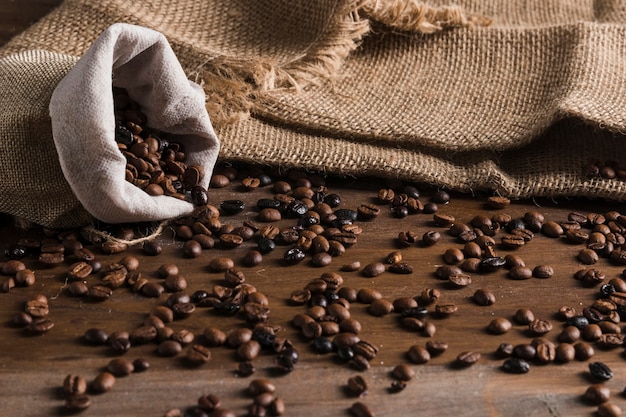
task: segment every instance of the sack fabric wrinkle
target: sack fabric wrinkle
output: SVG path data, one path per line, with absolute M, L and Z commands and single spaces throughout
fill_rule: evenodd
M 626 2 L 616 0 L 528 0 L 523 2 L 504 0 L 319 0 L 198 1 L 192 0 L 102 0 L 65 0 L 62 5 L 0 50 L 0 64 L 22 58 L 39 49 L 73 59 L 83 56 L 99 35 L 114 23 L 124 22 L 156 30 L 166 36 L 188 79 L 200 83 L 206 95 L 206 107 L 221 142 L 220 159 L 317 170 L 352 176 L 374 175 L 424 182 L 463 191 L 485 190 L 513 197 L 585 196 L 626 200 L 624 179 L 588 178 L 582 168 L 589 159 L 621 162 L 626 150 Z

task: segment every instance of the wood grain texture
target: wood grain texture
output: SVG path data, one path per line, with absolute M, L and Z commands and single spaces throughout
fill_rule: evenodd
M 441 302 L 457 303 L 460 312 L 448 318 L 429 317 L 438 329 L 433 339 L 449 342 L 448 351 L 424 365 L 413 365 L 417 375 L 401 393 L 389 394 L 390 370 L 399 363 L 408 363 L 406 352 L 412 344 L 424 345 L 428 338 L 399 326 L 397 313 L 378 318 L 368 313 L 366 304 L 352 303 L 351 314 L 364 325 L 360 337 L 381 349 L 370 370 L 361 373 L 371 386 L 363 399 L 378 416 L 425 415 L 586 416 L 596 408 L 580 401 L 583 393 L 590 383 L 587 360 L 563 364 L 533 365 L 528 375 L 510 375 L 501 370 L 502 361 L 492 354 L 500 343 L 529 343 L 532 339 L 525 326 L 515 325 L 511 331 L 498 337 L 485 332 L 486 325 L 495 317 L 511 318 L 519 307 L 530 307 L 538 318 L 550 319 L 555 329 L 546 336 L 555 343 L 563 324 L 554 315 L 563 304 L 581 310 L 592 303 L 598 288 L 584 288 L 572 276 L 581 266 L 575 256 L 581 247 L 537 234 L 527 246 L 515 251 L 531 266 L 549 263 L 557 271 L 551 279 L 510 280 L 505 270 L 487 274 L 472 274 L 474 282 L 468 287 L 456 290 L 432 276 L 446 247 L 461 247 L 444 229 L 433 226 L 432 215 L 420 214 L 397 220 L 386 209 L 375 221 L 359 222 L 363 229 L 359 242 L 325 268 L 310 267 L 308 259 L 297 265 L 285 266 L 280 259 L 286 247 L 280 247 L 255 268 L 243 267 L 248 282 L 269 297 L 272 323 L 282 327 L 281 335 L 294 341 L 302 357 L 293 373 L 285 374 L 275 371 L 275 354 L 266 352 L 254 361 L 258 370 L 254 377 L 270 377 L 287 405 L 288 415 L 309 416 L 344 416 L 354 399 L 344 390 L 349 377 L 358 373 L 332 355 L 316 354 L 289 321 L 306 308 L 287 305 L 289 294 L 325 271 L 338 271 L 341 265 L 357 260 L 364 264 L 382 259 L 396 247 L 397 232 L 410 229 L 420 235 L 429 230 L 441 230 L 444 239 L 430 248 L 414 246 L 401 249 L 405 261 L 416 267 L 412 275 L 398 275 L 387 272 L 376 278 L 364 278 L 359 272 L 341 273 L 347 287 L 377 289 L 389 300 L 404 296 L 415 296 L 427 287 L 441 289 Z M 35 416 L 63 414 L 60 387 L 66 374 L 74 372 L 92 380 L 114 355 L 110 348 L 87 346 L 80 340 L 87 328 L 98 327 L 110 332 L 137 328 L 155 305 L 164 304 L 167 294 L 156 300 L 137 295 L 126 288 L 116 290 L 112 299 L 98 304 L 69 296 L 64 292 L 65 274 L 71 259 L 61 266 L 43 270 L 36 260 L 29 258 L 25 262 L 37 271 L 37 284 L 31 288 L 15 288 L 8 294 L 1 294 L 0 315 L 5 324 L 0 330 L 2 402 L 11 415 Z M 189 368 L 181 357 L 165 358 L 156 355 L 156 343 L 132 347 L 125 358 L 146 357 L 153 365 L 147 372 L 118 379 L 112 392 L 93 396 L 93 406 L 84 414 L 102 416 L 162 415 L 167 409 L 192 407 L 200 395 L 214 393 L 222 398 L 224 406 L 244 415 L 251 400 L 245 390 L 251 378 L 238 377 L 235 372 L 238 362 L 234 350 L 225 347 L 211 348 L 213 360 L 198 368 Z M 157 268 L 163 263 L 176 263 L 189 282 L 188 293 L 224 282 L 222 274 L 208 272 L 207 264 L 216 256 L 230 256 L 240 265 L 245 249 L 256 245 L 248 241 L 242 248 L 227 250 L 214 248 L 193 259 L 182 257 L 181 242 L 167 233 L 160 238 L 165 247 L 161 256 L 147 257 L 136 247 L 126 252 L 140 258 L 140 272 L 155 280 Z M 56 326 L 44 336 L 27 336 L 22 329 L 9 324 L 12 315 L 23 307 L 25 301 L 39 292 L 50 298 L 50 316 Z M 517 218 L 529 210 L 540 210 L 548 218 L 563 222 L 571 210 L 609 211 L 610 206 L 563 202 L 541 202 L 539 206 L 520 201 L 504 211 Z M 222 216 L 222 222 L 239 225 L 245 220 L 256 221 L 255 203 L 259 198 L 273 195 L 268 187 L 244 194 L 234 185 L 210 192 L 214 204 L 234 197 L 246 201 L 248 209 L 236 216 Z M 186 328 L 198 335 L 209 325 L 227 330 L 246 325 L 240 317 L 221 317 L 201 308 L 190 317 L 170 324 L 176 330 Z M 379 186 L 375 181 L 331 184 L 330 191 L 339 193 L 348 209 L 373 200 Z M 484 197 L 458 197 L 439 210 L 467 223 L 478 213 L 493 215 L 495 211 L 484 209 Z M 624 363 L 620 348 L 608 351 L 597 350 L 592 361 L 601 360 L 612 366 L 616 376 L 607 383 L 617 404 L 625 405 L 619 394 L 625 384 Z M 470 300 L 476 288 L 489 288 L 497 297 L 495 305 L 481 308 Z M 480 352 L 483 358 L 473 366 L 461 369 L 453 365 L 457 354 L 470 350 Z M 28 233 L 4 226 L 1 250 Z M 622 269 L 602 259 L 598 265 L 609 277 L 619 276 Z M 122 255 L 98 255 L 104 263 L 119 261 Z M 277 223 L 284 228 L 294 224 L 293 218 Z M 98 283 L 98 275 L 88 278 L 88 283 Z M 499 250 L 500 256 L 511 252 Z

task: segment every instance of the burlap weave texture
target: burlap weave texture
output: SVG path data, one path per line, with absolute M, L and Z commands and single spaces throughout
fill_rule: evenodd
M 251 1 L 138 0 L 133 2 L 118 0 L 66 0 L 62 6 L 0 51 L 0 56 L 39 49 L 80 57 L 99 34 L 114 22 L 127 22 L 156 29 L 166 36 L 190 79 L 201 82 L 207 94 L 207 108 L 222 143 L 221 159 L 315 169 L 349 175 L 379 175 L 426 182 L 461 190 L 487 190 L 514 197 L 549 196 L 581 196 L 626 199 L 624 181 L 586 177 L 582 167 L 590 159 L 620 161 L 626 149 L 622 135 L 626 128 L 626 3 L 616 0 L 530 0 L 521 2 L 505 0 L 457 0 L 452 7 L 447 0 L 422 2 L 393 0 Z

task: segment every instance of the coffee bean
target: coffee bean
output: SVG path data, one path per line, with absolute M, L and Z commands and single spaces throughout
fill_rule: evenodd
M 599 405 L 597 411 L 597 415 L 600 417 L 618 417 L 622 415 L 622 410 L 618 405 L 611 402 L 606 402 Z
M 460 365 L 461 366 L 469 366 L 474 364 L 480 360 L 481 356 L 482 355 L 478 352 L 471 351 L 467 351 L 459 354 L 456 359 L 456 364 Z
M 209 269 L 213 272 L 224 272 L 229 269 L 233 268 L 235 266 L 234 262 L 231 258 L 225 257 L 217 257 L 212 259 L 209 263 Z
M 139 372 L 143 372 L 149 369 L 150 365 L 150 363 L 146 360 L 142 358 L 136 358 L 132 363 L 133 367 L 133 370 L 135 373 Z
M 370 304 L 374 301 L 382 298 L 382 294 L 378 291 L 372 288 L 368 287 L 367 288 L 363 288 L 358 291 L 356 298 L 359 302 L 366 304 Z
M 201 365 L 208 362 L 211 358 L 211 354 L 210 350 L 206 347 L 202 345 L 198 344 L 193 344 L 187 349 L 185 357 L 188 363 L 195 365 Z
M 407 356 L 410 361 L 416 364 L 423 364 L 428 362 L 431 358 L 430 353 L 426 348 L 420 345 L 412 345 L 407 352 Z
M 368 385 L 365 379 L 361 375 L 351 376 L 348 380 L 346 387 L 350 394 L 356 396 L 362 396 L 367 394 Z
M 181 352 L 182 348 L 181 344 L 179 342 L 172 340 L 167 340 L 160 343 L 157 348 L 157 352 L 159 355 L 168 357 L 175 356 Z
M 441 238 L 441 234 L 439 232 L 435 231 L 427 231 L 422 237 L 422 241 L 426 246 L 430 246 L 434 245 L 438 242 L 439 242 Z
M 115 358 L 110 361 L 106 366 L 106 370 L 112 374 L 116 377 L 121 377 L 129 375 L 134 371 L 134 367 L 133 362 L 123 358 Z
M 523 325 L 528 325 L 535 320 L 535 316 L 534 314 L 530 309 L 526 308 L 521 308 L 516 311 L 516 312 L 514 316 L 514 319 L 518 324 Z
M 357 208 L 358 216 L 361 218 L 365 220 L 371 220 L 377 217 L 380 213 L 380 208 L 372 204 L 362 204 Z
M 605 364 L 601 362 L 593 362 L 588 365 L 591 376 L 596 379 L 602 381 L 607 381 L 613 377 L 613 371 Z
M 373 301 L 368 307 L 368 312 L 374 316 L 381 317 L 390 313 L 393 312 L 394 308 L 393 303 L 385 299 L 381 298 Z
M 540 319 L 536 319 L 528 324 L 528 330 L 531 335 L 543 335 L 551 331 L 553 327 L 550 321 Z
M 34 334 L 39 335 L 46 333 L 54 327 L 54 323 L 50 319 L 44 318 L 35 318 L 31 323 L 26 326 L 26 330 L 30 333 Z
M 609 401 L 611 391 L 606 385 L 602 384 L 595 384 L 588 387 L 582 397 L 583 401 L 590 404 L 598 405 Z
M 70 412 L 79 411 L 85 410 L 91 406 L 91 400 L 89 396 L 82 394 L 84 395 L 71 395 L 65 399 L 64 408 Z
M 573 345 L 575 353 L 575 358 L 580 361 L 584 361 L 589 359 L 594 356 L 595 352 L 592 346 L 585 342 L 578 342 Z
M 162 246 L 159 242 L 155 241 L 148 241 L 143 244 L 142 248 L 142 252 L 147 255 L 150 256 L 155 256 L 159 255 L 162 251 Z
M 471 284 L 473 282 L 472 281 L 471 277 L 467 274 L 451 274 L 448 279 L 450 284 L 454 288 L 463 288 Z
M 372 262 L 364 267 L 361 272 L 363 276 L 370 278 L 376 277 L 380 275 L 385 272 L 386 268 L 384 264 L 381 262 Z
M 512 357 L 505 360 L 502 366 L 503 371 L 508 373 L 521 374 L 529 372 L 530 368 L 530 364 L 524 359 L 515 357 Z
M 508 332 L 512 327 L 511 322 L 505 318 L 500 317 L 492 320 L 487 327 L 487 331 L 493 334 L 499 335 Z
M 82 395 L 86 393 L 87 389 L 87 382 L 85 378 L 79 375 L 72 374 L 68 374 L 64 380 L 63 385 L 63 389 L 64 393 L 71 396 Z
M 479 289 L 474 292 L 472 297 L 473 301 L 477 304 L 481 306 L 488 306 L 493 305 L 496 301 L 495 295 L 491 291 L 487 289 Z
M 264 393 L 268 393 L 272 394 L 276 391 L 276 387 L 269 379 L 263 378 L 259 378 L 251 381 L 248 385 L 248 391 L 252 396 L 256 396 Z
M 552 267 L 548 265 L 539 265 L 534 268 L 532 272 L 532 276 L 536 278 L 551 278 L 554 273 L 554 271 Z
M 99 373 L 91 383 L 91 388 L 93 392 L 98 393 L 103 393 L 109 391 L 114 387 L 116 379 L 114 375 L 107 371 Z
M 407 364 L 399 364 L 394 367 L 391 372 L 391 375 L 394 379 L 402 381 L 409 381 L 414 378 L 415 372 L 411 366 Z
M 367 405 L 361 402 L 356 402 L 352 404 L 348 410 L 351 415 L 355 417 L 372 417 L 375 415 L 374 414 Z
M 509 273 L 509 277 L 512 279 L 517 280 L 524 280 L 528 279 L 532 277 L 532 271 L 530 268 L 523 266 L 515 266 L 510 269 Z
M 435 311 L 439 316 L 443 317 L 447 317 L 457 312 L 458 311 L 458 307 L 454 304 L 437 304 L 435 307 Z

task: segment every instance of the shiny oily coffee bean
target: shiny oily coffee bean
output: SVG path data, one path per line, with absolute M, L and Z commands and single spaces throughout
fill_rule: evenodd
M 530 368 L 530 364 L 524 359 L 516 357 L 510 357 L 505 360 L 502 366 L 503 371 L 508 373 L 519 374 L 523 374 L 529 372 Z
M 613 371 L 609 367 L 609 366 L 602 362 L 593 362 L 588 365 L 589 371 L 591 376 L 596 379 L 602 381 L 607 381 L 613 377 Z

